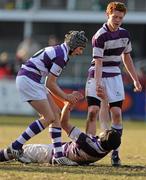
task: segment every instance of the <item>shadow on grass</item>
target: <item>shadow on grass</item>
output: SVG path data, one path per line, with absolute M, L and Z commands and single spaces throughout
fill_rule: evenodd
M 11 162 L 7 163 L 0 163 L 0 172 L 22 172 L 31 173 L 29 172 L 38 173 L 55 174 L 61 174 L 65 172 L 69 174 L 77 174 L 81 175 L 82 174 L 87 175 L 85 174 L 92 175 L 103 175 L 120 176 L 139 177 L 146 177 L 146 167 L 144 166 L 125 165 L 120 167 L 112 167 L 109 165 L 99 165 L 81 166 L 58 166 L 53 166 L 46 164 L 29 164 L 29 165 L 18 163 L 20 162 Z

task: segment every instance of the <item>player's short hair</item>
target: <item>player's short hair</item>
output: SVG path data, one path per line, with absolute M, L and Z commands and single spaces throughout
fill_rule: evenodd
M 125 14 L 126 14 L 127 10 L 127 9 L 124 3 L 118 2 L 112 2 L 108 4 L 106 11 L 107 14 L 112 14 L 114 10 L 122 12 Z
M 111 129 L 113 130 L 105 130 L 101 136 L 100 138 L 101 144 L 101 145 L 103 149 L 108 151 L 117 149 L 120 145 L 121 143 L 121 136 L 119 132 L 115 130 Z
M 64 41 L 66 42 L 70 49 L 72 51 L 78 47 L 83 47 L 85 48 L 88 41 L 87 37 L 85 36 L 85 32 L 83 31 L 70 31 L 65 35 L 65 39 Z

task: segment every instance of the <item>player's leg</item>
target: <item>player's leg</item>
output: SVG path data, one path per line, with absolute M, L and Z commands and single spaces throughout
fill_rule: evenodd
M 121 75 L 119 75 L 117 76 L 105 79 L 106 89 L 107 94 L 109 99 L 110 108 L 111 116 L 111 128 L 114 129 L 119 132 L 119 133 L 122 137 L 123 126 L 122 125 L 122 113 L 121 108 L 122 110 L 122 104 L 123 100 L 125 97 L 123 84 L 122 80 Z M 119 166 L 121 163 L 119 156 L 119 150 L 115 150 L 117 151 L 113 151 L 112 154 L 111 161 L 113 166 Z
M 10 146 L 11 151 L 16 158 L 21 161 L 21 159 L 25 158 L 23 155 L 23 151 L 22 146 L 30 139 L 34 136 L 38 134 L 44 130 L 47 126 L 53 122 L 54 122 L 55 126 L 58 128 L 60 124 L 58 120 L 58 122 L 56 122 L 54 112 L 53 112 L 51 107 L 48 101 L 49 100 L 35 100 L 30 102 L 31 106 L 40 114 L 42 115 L 42 117 L 36 120 L 28 126 L 24 132 L 13 142 Z M 29 163 L 29 159 L 28 162 L 26 157 L 26 164 L 27 163 Z M 23 161 L 24 163 L 24 160 Z
M 50 165 L 52 161 L 52 157 L 53 147 L 54 149 L 53 144 L 28 144 L 23 146 L 24 151 L 24 155 L 30 159 L 32 163 L 50 163 Z
M 60 128 L 59 114 L 57 109 L 56 112 L 54 112 L 50 103 L 48 100 L 47 93 L 47 91 L 44 85 L 36 83 L 28 78 L 26 77 L 20 76 L 16 78 L 16 84 L 20 94 L 20 98 L 21 97 L 23 101 L 28 101 L 33 108 L 41 115 L 41 118 L 40 118 L 29 125 L 27 129 L 10 145 L 10 149 L 14 156 L 20 160 L 20 162 L 23 157 L 23 151 L 22 147 L 25 142 L 42 131 L 49 125 L 52 123 L 56 128 Z M 60 129 L 58 130 L 60 133 Z M 55 117 L 57 117 L 58 115 L 58 118 Z
M 51 97 L 47 96 L 49 97 L 50 102 L 48 107 L 44 106 L 40 106 L 40 102 L 39 104 L 33 101 L 32 100 L 31 104 L 37 111 L 38 112 L 42 115 L 40 119 L 40 121 L 44 127 L 44 128 L 51 124 L 51 127 L 49 128 L 49 132 L 51 135 L 52 140 L 53 144 L 52 143 L 54 156 L 53 160 L 53 164 L 55 161 L 55 163 L 65 165 L 75 165 L 74 162 L 73 162 L 64 156 L 61 140 L 61 136 L 60 119 L 60 111 L 56 104 L 52 102 L 54 101 L 53 100 L 51 101 Z M 24 163 L 31 163 L 32 161 L 28 155 L 25 155 L 27 154 L 23 152 L 22 156 L 20 156 L 19 155 L 18 160 Z M 30 125 L 26 130 L 22 135 L 27 133 L 29 131 L 30 127 Z M 17 139 L 17 142 L 20 137 L 20 141 L 21 140 L 21 136 Z M 58 120 L 55 119 L 58 118 Z M 52 115 L 52 120 L 51 118 Z M 55 114 L 54 112 L 55 110 Z M 15 141 L 14 143 L 16 143 Z
M 56 120 L 50 124 L 49 128 L 49 132 L 51 137 L 52 143 L 54 146 L 54 157 L 57 158 L 62 157 L 63 155 L 62 145 L 61 141 L 62 143 L 61 136 L 61 125 L 60 120 L 61 114 L 61 110 L 54 101 L 54 100 L 50 94 L 48 94 L 48 100 L 50 103 L 53 114 L 54 112 L 55 118 Z
M 64 153 L 64 149 L 62 145 L 61 134 L 61 122 L 60 120 L 62 112 L 61 111 L 57 104 L 54 102 L 54 98 L 50 95 L 48 93 L 48 101 L 49 101 L 52 108 L 52 112 L 53 111 L 55 115 L 55 119 L 57 119 L 57 123 L 59 123 L 59 127 L 57 127 L 55 121 L 49 126 L 49 132 L 52 138 L 52 144 L 54 148 L 53 151 L 52 164 L 70 165 L 76 165 L 76 163 L 72 161 L 66 157 L 65 157 Z M 78 93 L 76 93 L 77 98 L 79 101 Z
M 53 148 L 54 150 L 53 144 L 28 144 L 23 146 L 23 153 L 26 158 L 30 160 L 30 163 L 48 163 L 52 164 L 52 156 Z M 10 151 L 7 150 L 9 149 L 1 149 L 0 152 L 0 162 L 11 161 L 11 160 L 15 160 L 14 157 Z M 23 158 L 21 161 L 22 163 L 26 163 L 26 162 Z
M 0 162 L 11 161 L 11 160 L 15 160 L 14 157 L 11 152 L 10 149 L 0 149 Z
M 49 104 L 51 108 L 51 113 L 52 111 L 53 117 L 54 119 L 50 122 L 49 123 L 49 134 L 50 132 L 53 148 L 53 154 L 52 163 L 55 164 L 55 163 L 63 165 L 74 165 L 74 162 L 73 162 L 64 156 L 62 144 L 61 135 L 62 130 L 61 129 L 60 121 L 61 111 L 59 107 L 58 107 L 54 101 L 54 100 L 50 94 L 47 95 L 47 96 Z M 46 123 L 46 117 L 44 113 L 46 113 L 46 109 L 45 111 L 38 111 L 44 118 L 41 119 L 42 124 Z M 50 119 L 50 112 L 47 117 L 48 117 L 48 122 Z
M 120 102 L 112 103 L 110 105 L 111 117 L 112 125 L 111 123 L 111 128 L 117 131 L 122 136 L 123 127 L 122 124 L 122 116 L 121 109 L 122 101 L 118 101 Z M 117 149 L 112 151 L 111 160 L 111 164 L 114 166 L 119 166 L 121 165 L 121 161 L 119 155 L 119 148 Z
M 110 129 L 110 122 L 111 124 L 110 120 L 110 116 L 109 107 L 107 99 L 103 100 L 102 99 L 99 113 L 99 120 L 100 128 L 101 130 Z
M 95 80 L 94 78 L 90 78 L 88 79 L 87 80 L 85 90 L 85 94 L 87 102 L 88 108 L 87 118 L 86 123 L 86 133 L 89 134 L 96 135 L 96 130 L 97 118 L 99 113 L 100 105 L 100 100 L 97 99 L 96 90 L 96 85 Z
M 95 86 L 96 84 L 94 79 L 92 78 L 91 78 L 87 80 L 86 87 L 86 96 L 88 107 L 88 111 L 86 125 L 86 133 L 89 134 L 96 135 L 96 127 L 98 115 L 99 115 L 99 120 L 100 128 L 103 129 L 108 129 L 109 127 L 109 118 L 110 120 L 109 114 L 109 110 L 108 106 L 107 95 L 105 91 L 105 88 L 102 88 L 102 90 L 100 90 L 100 95 L 101 95 L 105 98 L 101 101 L 100 102 L 99 97 L 97 97 L 96 87 Z
M 90 105 L 90 107 L 88 104 L 87 122 L 86 120 L 86 133 L 89 134 L 93 135 L 94 137 L 96 134 L 96 129 L 97 125 L 96 127 L 97 121 L 97 119 L 99 110 L 99 106 L 94 105 Z M 89 102 L 89 97 L 87 101 Z

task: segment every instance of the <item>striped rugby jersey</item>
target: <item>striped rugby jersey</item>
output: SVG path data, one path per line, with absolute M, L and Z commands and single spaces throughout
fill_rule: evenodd
M 69 50 L 66 44 L 67 43 L 62 43 L 61 45 L 53 46 L 42 49 L 35 54 L 28 60 L 27 59 L 26 63 L 21 66 L 21 68 L 18 73 L 18 76 L 20 76 L 24 75 L 38 83 L 42 83 L 42 85 L 45 81 L 46 76 L 50 73 L 58 77 L 61 74 L 62 70 L 66 65 L 69 59 L 68 56 Z
M 107 155 L 110 151 L 106 151 L 102 148 L 100 144 L 101 144 L 99 139 L 98 137 L 90 136 L 82 132 L 77 128 L 74 128 L 74 132 L 76 131 L 75 135 L 69 137 L 72 138 L 72 142 L 66 143 L 65 144 L 64 150 L 65 156 L 81 165 L 83 165 L 93 163 L 101 159 Z
M 108 27 L 106 23 L 95 33 L 95 34 L 92 39 L 93 54 L 93 59 L 91 63 L 90 71 L 93 70 L 94 70 L 94 58 L 102 58 L 103 62 L 103 67 L 102 71 L 104 72 L 111 73 L 121 73 L 121 71 L 119 67 L 121 61 L 121 57 L 122 53 L 130 53 L 131 49 L 132 50 L 129 32 L 123 28 L 119 27 L 117 31 L 115 31 L 111 32 Z
M 89 136 L 82 132 L 77 128 L 74 128 L 74 135 L 70 136 L 71 139 L 72 137 L 72 141 L 63 143 L 62 148 L 63 146 L 63 151 L 65 156 L 72 160 L 76 162 L 80 165 L 87 165 L 94 162 L 99 160 L 106 156 L 110 151 L 106 151 L 101 147 L 99 137 Z M 52 162 L 53 152 L 53 144 L 28 144 L 23 146 L 24 151 L 24 155 L 30 159 L 32 163 L 36 162 L 37 163 L 50 163 Z M 0 151 L 0 162 L 11 160 L 14 158 L 11 154 L 12 153 L 8 153 L 7 149 L 4 149 Z

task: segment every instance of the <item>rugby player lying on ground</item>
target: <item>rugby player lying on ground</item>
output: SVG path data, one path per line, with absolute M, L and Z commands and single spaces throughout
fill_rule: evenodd
M 62 110 L 61 124 L 63 129 L 64 129 L 69 137 L 72 141 L 63 143 L 63 147 L 64 155 L 68 158 L 74 162 L 74 165 L 87 165 L 91 163 L 93 163 L 101 159 L 107 155 L 110 151 L 118 148 L 121 142 L 121 137 L 119 133 L 115 130 L 106 130 L 98 136 L 91 136 L 86 134 L 76 127 L 75 127 L 69 123 L 70 116 L 70 112 L 72 108 L 70 104 L 66 102 Z M 27 144 L 29 145 L 24 145 L 24 154 L 29 158 L 32 163 L 48 163 L 52 164 L 53 150 L 53 144 Z M 8 161 L 14 159 L 12 154 L 10 153 L 9 149 L 4 149 L 0 150 L 0 161 Z

